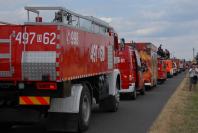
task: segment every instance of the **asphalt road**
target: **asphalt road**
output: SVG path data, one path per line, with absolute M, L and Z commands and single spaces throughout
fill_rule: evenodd
M 92 114 L 90 127 L 88 131 L 85 133 L 146 133 L 151 126 L 154 121 L 157 117 L 165 104 L 173 93 L 184 77 L 184 73 L 183 73 L 171 79 L 169 79 L 163 84 L 156 87 L 149 91 L 147 91 L 146 95 L 143 96 L 139 95 L 136 101 L 129 100 L 125 100 L 120 102 L 120 104 L 118 112 L 114 113 L 108 113 L 99 111 L 98 107 L 96 106 L 93 110 Z M 10 131 L 7 132 L 12 133 L 45 133 L 44 125 L 45 124 L 41 123 L 33 126 L 17 126 L 13 127 Z

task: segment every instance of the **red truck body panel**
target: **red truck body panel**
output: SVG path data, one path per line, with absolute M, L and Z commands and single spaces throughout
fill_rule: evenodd
M 166 80 L 167 78 L 166 64 L 164 59 L 158 58 L 158 80 Z
M 135 67 L 132 61 L 135 59 L 133 55 L 132 50 L 130 46 L 125 46 L 122 50 L 116 51 L 116 55 L 119 59 L 119 63 L 117 65 L 118 69 L 120 70 L 122 83 L 121 85 L 122 89 L 129 89 L 129 86 L 133 83 L 135 83 L 134 78 L 135 80 L 135 75 L 133 70 L 134 70 L 136 66 Z
M 164 61 L 166 62 L 166 67 L 167 77 L 172 77 L 173 75 L 173 61 L 169 59 L 169 60 Z
M 43 76 L 49 76 L 50 81 L 58 81 L 69 80 L 98 75 L 103 73 L 107 73 L 113 70 L 113 54 L 114 36 L 109 34 L 103 35 L 95 33 L 90 32 L 69 26 L 55 25 L 1 25 L 0 28 L 0 78 L 1 81 L 40 81 Z
M 0 54 L 2 57 L 0 61 L 0 65 L 2 66 L 0 69 L 0 80 L 1 80 L 22 81 L 22 77 L 23 73 L 22 58 L 24 52 L 39 51 L 56 51 L 57 38 L 54 36 L 58 34 L 56 28 L 57 30 L 56 26 L 35 26 L 15 25 L 2 25 L 1 24 L 0 29 L 3 32 L 0 32 L 0 39 L 3 40 L 8 40 L 8 42 L 1 42 L 0 45 Z M 51 36 L 49 34 L 49 41 L 50 41 L 55 44 L 51 44 L 47 42 L 49 44 L 44 44 L 41 42 L 37 42 L 40 35 L 42 36 L 42 35 L 46 33 L 51 33 L 55 34 Z M 3 55 L 5 55 L 7 54 L 12 58 L 3 57 Z M 8 72 L 10 72 L 13 74 L 8 74 Z M 12 67 L 10 69 L 9 65 L 10 66 Z
M 121 77 L 122 83 L 121 85 L 122 89 L 129 89 L 129 86 L 133 84 L 135 84 L 135 86 L 137 90 L 141 90 L 144 86 L 144 82 L 142 78 L 142 71 L 139 69 L 141 66 L 140 60 L 138 54 L 137 56 L 138 52 L 133 48 L 132 47 L 129 43 L 126 43 L 125 47 L 122 50 L 116 51 L 116 57 L 120 58 L 119 59 L 119 63 L 117 64 L 117 68 L 119 69 L 121 73 Z M 139 63 L 138 61 L 139 59 Z

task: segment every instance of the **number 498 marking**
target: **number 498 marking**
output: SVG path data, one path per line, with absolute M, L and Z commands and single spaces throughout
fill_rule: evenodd
M 52 32 L 53 33 L 46 32 L 42 34 L 36 34 L 35 32 L 31 32 L 27 33 L 28 32 L 21 33 L 23 32 L 18 32 L 18 34 L 16 36 L 15 40 L 19 42 L 19 44 L 33 44 L 33 42 L 37 42 L 38 43 L 43 42 L 41 43 L 48 45 L 46 44 L 50 44 L 55 45 L 56 43 L 55 41 L 56 37 L 56 33 Z M 40 39 L 38 40 L 37 38 L 39 37 Z

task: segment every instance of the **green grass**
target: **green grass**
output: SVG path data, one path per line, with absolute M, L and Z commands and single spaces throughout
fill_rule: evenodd
M 179 113 L 182 117 L 183 115 L 182 122 L 179 124 L 181 125 L 174 125 L 174 127 L 172 129 L 172 133 L 198 133 L 198 85 L 197 85 L 195 90 L 191 92 L 191 95 L 188 95 L 188 97 L 186 101 L 185 100 L 185 104 L 184 109 L 177 113 Z

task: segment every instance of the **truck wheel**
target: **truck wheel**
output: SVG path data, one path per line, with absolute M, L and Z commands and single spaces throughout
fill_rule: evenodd
M 91 113 L 91 98 L 90 93 L 86 85 L 84 85 L 84 87 L 82 91 L 80 101 L 79 116 L 79 131 L 81 132 L 86 130 L 88 129 Z
M 77 113 L 56 112 L 52 112 L 48 113 L 47 119 L 46 122 L 46 130 L 52 132 L 50 131 L 67 132 L 82 132 L 88 129 L 90 119 L 91 111 L 91 95 L 87 86 L 85 85 L 83 85 L 83 87 L 80 98 L 79 108 L 79 112 Z
M 136 100 L 137 96 L 137 92 L 135 88 L 134 90 L 131 94 L 131 98 L 132 100 Z
M 119 103 L 120 99 L 119 88 L 119 83 L 116 83 L 116 92 L 114 96 L 112 95 L 111 95 L 107 98 L 101 101 L 100 101 L 99 105 L 100 109 L 104 111 L 115 112 L 118 110 Z
M 112 96 L 112 101 L 109 106 L 110 106 L 110 110 L 109 111 L 113 112 L 117 112 L 119 105 L 120 98 L 119 89 L 118 87 L 120 86 L 116 85 L 116 92 L 115 96 Z
M 144 87 L 146 91 L 147 89 L 147 91 L 151 90 L 151 86 L 145 86 L 146 87 Z
M 145 88 L 144 86 L 140 92 L 141 95 L 145 95 Z

